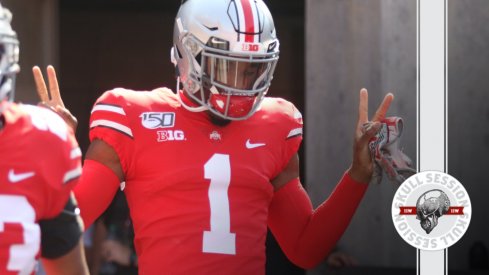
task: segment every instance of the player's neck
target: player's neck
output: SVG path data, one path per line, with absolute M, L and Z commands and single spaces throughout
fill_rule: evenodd
M 225 119 L 217 116 L 210 112 L 207 112 L 211 122 L 215 125 L 220 127 L 224 127 L 230 124 L 231 122 L 231 120 Z

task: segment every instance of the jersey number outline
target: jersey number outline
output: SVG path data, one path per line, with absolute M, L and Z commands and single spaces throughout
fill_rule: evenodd
M 34 270 L 36 262 L 36 256 L 39 250 L 40 244 L 40 228 L 35 222 L 35 210 L 24 196 L 14 195 L 0 195 L 0 236 L 5 235 L 0 238 L 0 248 L 7 251 L 0 251 L 2 254 L 0 258 L 0 273 L 9 272 L 13 274 L 31 274 Z M 4 258 L 7 262 L 2 262 Z
M 203 247 L 202 249 L 204 253 L 214 253 L 236 255 L 236 234 L 230 232 L 230 212 L 228 190 L 231 180 L 231 171 L 229 155 L 225 154 L 215 154 L 204 164 L 204 178 L 210 180 L 208 194 L 210 206 L 210 231 L 203 231 Z
M 68 140 L 67 139 L 68 133 L 68 129 L 66 125 L 62 119 L 56 114 L 50 110 L 43 108 L 28 105 L 24 105 L 24 109 L 26 109 L 29 113 L 31 118 L 32 124 L 36 128 L 41 131 L 47 131 L 55 135 L 64 141 Z

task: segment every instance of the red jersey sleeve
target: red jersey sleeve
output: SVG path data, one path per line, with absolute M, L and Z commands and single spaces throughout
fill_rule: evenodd
M 90 120 L 90 129 L 89 136 L 91 142 L 95 139 L 101 139 L 112 147 L 118 155 L 122 167 L 125 173 L 127 172 L 130 165 L 131 158 L 130 157 L 133 146 L 133 141 L 134 137 L 129 118 L 128 117 L 128 102 L 124 97 L 125 89 L 115 89 L 104 93 L 96 102 L 92 108 Z
M 319 207 L 313 210 L 311 202 L 306 192 L 297 178 L 293 180 L 275 192 L 274 197 L 270 205 L 268 225 L 287 257 L 297 265 L 307 269 L 314 267 L 325 258 L 345 231 L 367 189 L 367 184 L 356 182 L 346 172 L 333 192 Z
M 280 159 L 275 172 L 275 176 L 282 172 L 289 162 L 292 156 L 297 153 L 302 141 L 303 127 L 303 120 L 300 111 L 290 102 L 280 98 L 267 98 L 267 101 L 264 101 L 264 108 L 269 110 L 267 119 L 271 125 L 270 125 L 274 130 L 272 134 L 276 136 L 278 140 L 281 140 L 279 157 Z
M 284 168 L 288 163 L 290 159 L 298 150 L 302 141 L 303 127 L 303 122 L 302 115 L 298 109 L 291 103 L 287 102 L 289 106 L 286 107 L 287 121 L 285 131 L 286 135 L 285 136 L 285 145 L 284 158 L 285 162 L 283 165 Z

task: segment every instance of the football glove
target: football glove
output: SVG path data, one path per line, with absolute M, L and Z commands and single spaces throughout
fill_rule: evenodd
M 374 170 L 371 182 L 376 183 L 380 183 L 382 179 L 382 171 L 384 171 L 390 181 L 397 184 L 401 184 L 405 180 L 416 173 L 416 171 L 412 166 L 412 161 L 407 155 L 403 153 L 400 144 L 400 139 L 403 129 L 403 122 L 401 117 L 387 117 L 381 121 L 381 126 L 377 134 L 369 142 L 369 149 L 374 162 Z M 364 124 L 364 131 L 370 127 L 371 122 Z

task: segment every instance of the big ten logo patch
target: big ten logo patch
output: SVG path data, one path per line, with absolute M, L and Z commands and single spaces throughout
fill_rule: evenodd
M 242 51 L 251 52 L 258 52 L 260 49 L 260 44 L 248 43 L 243 43 L 242 46 Z
M 158 142 L 175 141 L 182 141 L 186 140 L 184 132 L 181 130 L 159 130 L 161 131 L 157 131 L 157 140 Z

